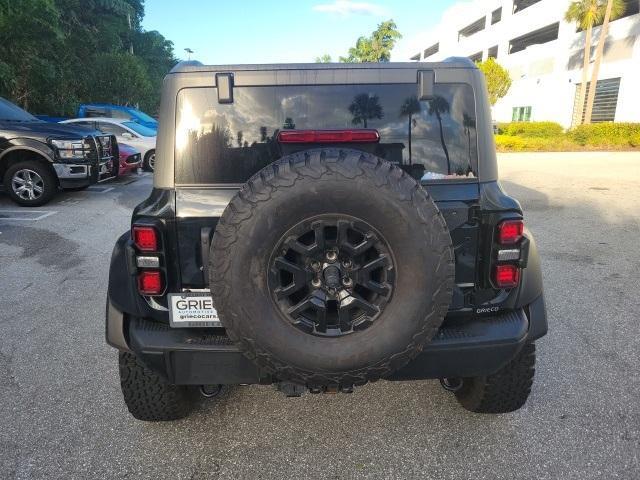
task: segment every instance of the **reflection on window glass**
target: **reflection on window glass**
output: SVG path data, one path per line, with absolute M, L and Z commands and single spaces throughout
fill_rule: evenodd
M 467 178 L 474 177 L 477 170 L 477 149 L 474 100 L 472 88 L 466 85 L 436 85 L 434 98 L 428 101 L 418 101 L 416 84 L 363 85 L 235 87 L 233 104 L 218 104 L 216 88 L 183 89 L 178 96 L 178 116 L 176 126 L 176 182 L 180 184 L 242 183 L 262 168 L 284 155 L 300 150 L 317 147 L 317 145 L 281 145 L 276 141 L 279 130 L 366 128 L 378 130 L 380 143 L 348 146 L 370 152 L 398 165 L 417 179 Z

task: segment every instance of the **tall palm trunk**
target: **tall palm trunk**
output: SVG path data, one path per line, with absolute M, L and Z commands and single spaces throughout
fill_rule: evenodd
M 586 36 L 584 52 L 584 57 L 582 75 L 582 79 L 579 92 L 578 103 L 577 103 L 579 110 L 578 112 L 579 116 L 577 122 L 578 125 L 583 123 L 583 117 L 585 104 L 585 100 L 587 88 L 588 73 L 591 54 L 592 32 L 592 25 L 589 25 L 586 32 Z
M 437 112 L 436 116 L 439 123 L 439 128 L 441 143 L 447 162 L 447 172 L 449 176 L 452 173 L 451 168 L 450 159 L 444 136 L 442 121 L 441 115 Z
M 613 0 L 608 0 L 604 21 L 601 29 L 600 38 L 598 43 L 590 87 L 588 95 L 584 123 L 588 125 L 591 121 L 596 91 L 600 65 L 602 60 L 605 42 L 607 37 L 610 18 L 613 5 Z

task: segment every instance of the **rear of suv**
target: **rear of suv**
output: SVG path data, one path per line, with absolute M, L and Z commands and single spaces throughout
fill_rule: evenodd
M 49 123 L 38 119 L 5 99 L 0 98 L 0 179 L 5 191 L 14 202 L 22 206 L 40 206 L 49 202 L 60 188 L 74 190 L 85 188 L 97 182 L 115 177 L 118 173 L 118 145 L 114 136 L 79 127 Z
M 111 262 L 106 320 L 107 342 L 118 349 L 122 391 L 129 411 L 140 420 L 169 420 L 185 416 L 192 407 L 194 391 L 213 396 L 223 385 L 273 384 L 286 394 L 352 392 L 354 388 L 381 379 L 388 381 L 438 379 L 469 411 L 499 413 L 520 409 L 530 393 L 534 373 L 535 341 L 547 332 L 540 262 L 533 237 L 524 226 L 521 206 L 500 188 L 486 87 L 481 73 L 466 59 L 453 59 L 440 63 L 326 65 L 208 66 L 192 63 L 178 65 L 164 81 L 153 192 L 133 213 L 132 228 L 116 242 Z

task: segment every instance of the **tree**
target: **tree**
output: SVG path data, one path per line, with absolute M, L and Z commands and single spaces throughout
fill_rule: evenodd
M 384 114 L 382 107 L 379 102 L 379 97 L 376 95 L 371 95 L 367 93 L 363 93 L 355 96 L 348 109 L 353 116 L 352 123 L 355 125 L 363 124 L 363 128 L 367 128 L 367 122 L 371 119 L 379 119 L 383 118 Z
M 376 30 L 368 37 L 359 37 L 356 43 L 356 46 L 349 49 L 348 56 L 339 58 L 340 62 L 347 63 L 386 62 L 390 61 L 391 51 L 394 47 L 397 40 L 403 37 L 398 30 L 396 23 L 392 20 L 388 20 L 379 24 Z
M 429 105 L 428 114 L 431 116 L 435 115 L 438 121 L 441 144 L 447 161 L 447 172 L 449 175 L 452 173 L 451 168 L 450 159 L 444 136 L 442 121 L 442 114 L 449 113 L 450 109 L 449 102 L 445 98 L 436 95 L 429 100 Z
M 412 163 L 412 129 L 415 125 L 416 122 L 413 116 L 421 112 L 421 105 L 416 96 L 415 95 L 406 99 L 402 105 L 400 111 L 400 117 L 408 117 L 408 139 L 409 161 L 409 165 L 413 164 Z
M 493 106 L 498 100 L 506 95 L 512 83 L 509 72 L 491 57 L 489 57 L 486 61 L 477 63 L 478 68 L 484 73 L 488 91 L 490 104 Z
M 327 54 L 323 54 L 322 56 L 319 56 L 315 58 L 315 63 L 330 63 L 332 62 L 332 58 L 331 55 Z
M 596 52 L 590 87 L 588 93 L 584 122 L 586 124 L 591 123 L 591 119 L 597 86 L 597 82 L 600 66 L 602 60 L 606 38 L 608 33 L 609 21 L 620 17 L 624 13 L 626 6 L 624 0 L 608 0 L 605 6 L 604 2 L 600 2 L 601 8 L 605 8 L 604 19 Z
M 578 98 L 578 104 L 581 111 L 585 101 L 589 65 L 591 54 L 592 32 L 593 26 L 599 23 L 602 19 L 602 10 L 600 7 L 601 0 L 576 0 L 571 3 L 565 14 L 565 20 L 570 23 L 576 23 L 580 29 L 586 30 L 584 50 L 583 53 L 583 61 L 582 80 L 580 87 Z M 580 116 L 578 123 L 582 123 L 582 116 Z

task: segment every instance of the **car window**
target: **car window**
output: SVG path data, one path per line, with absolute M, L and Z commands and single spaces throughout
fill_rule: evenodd
M 132 117 L 131 113 L 125 110 L 121 110 L 113 108 L 112 110 L 111 108 L 111 118 L 126 119 L 131 119 Z
M 97 122 L 97 129 L 104 133 L 109 134 L 120 136 L 128 130 L 118 125 L 105 122 Z
M 86 107 L 85 110 L 85 116 L 88 117 L 92 118 L 99 117 L 110 117 L 110 109 L 106 108 L 98 107 Z
M 134 122 L 123 122 L 123 125 L 125 125 L 129 128 L 137 133 L 142 136 L 149 137 L 153 137 L 157 135 L 157 131 L 156 130 Z
M 477 139 L 475 125 L 475 104 L 472 87 L 461 84 L 436 84 L 433 100 L 418 101 L 416 84 L 375 84 L 371 85 L 346 85 L 234 87 L 234 103 L 220 105 L 215 88 L 189 88 L 181 90 L 178 96 L 175 146 L 176 182 L 180 184 L 227 183 L 244 183 L 250 176 L 288 152 L 277 140 L 279 131 L 290 129 L 376 129 L 381 137 L 379 143 L 354 147 L 369 151 L 397 165 L 418 180 L 438 180 L 446 178 L 475 178 L 477 170 Z

